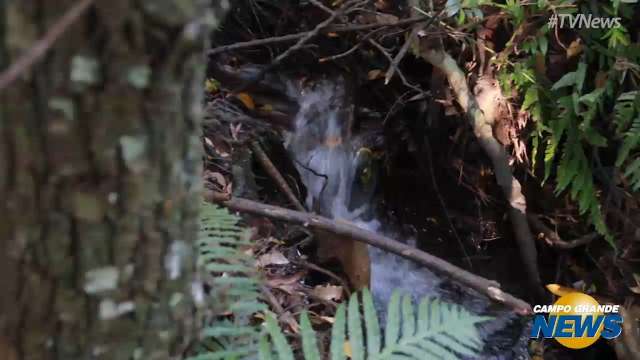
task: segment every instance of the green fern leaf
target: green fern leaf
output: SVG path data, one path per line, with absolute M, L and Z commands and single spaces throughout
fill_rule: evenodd
M 331 356 L 331 360 L 342 360 L 346 358 L 344 349 L 344 345 L 346 340 L 345 330 L 346 322 L 346 313 L 344 304 L 340 304 L 336 312 L 335 321 L 332 328 L 331 340 L 330 349 Z
M 365 322 L 367 337 L 366 341 L 368 354 L 377 354 L 380 350 L 380 329 L 378 320 L 372 297 L 370 291 L 365 288 L 362 293 L 364 313 Z
M 259 281 L 253 266 L 253 259 L 240 248 L 250 243 L 244 229 L 238 225 L 239 218 L 226 210 L 215 205 L 203 203 L 200 215 L 200 228 L 198 242 L 198 267 L 216 276 L 207 284 L 211 287 L 210 296 L 216 300 L 210 304 L 214 314 L 232 313 L 231 320 L 217 321 L 205 325 L 202 331 L 204 341 L 212 340 L 219 345 L 213 351 L 209 350 L 188 359 L 191 360 L 218 359 L 239 359 L 255 356 L 258 350 L 259 331 L 248 323 L 253 313 L 264 311 L 265 305 L 258 301 L 260 294 L 258 289 Z
M 348 321 L 349 339 L 352 353 L 351 358 L 355 360 L 364 360 L 365 356 L 362 328 L 359 306 L 357 295 L 353 295 L 349 300 L 348 311 L 348 315 L 347 317 Z
M 400 303 L 400 298 L 401 296 L 399 291 L 394 291 L 390 299 L 388 306 L 386 326 L 385 333 L 385 349 L 393 346 L 396 344 L 400 330 L 400 311 L 399 307 Z
M 418 308 L 417 318 L 410 296 L 401 296 L 399 292 L 394 292 L 388 308 L 388 324 L 394 328 L 389 331 L 388 325 L 385 333 L 390 336 L 383 349 L 373 346 L 367 353 L 366 359 L 386 360 L 391 359 L 424 359 L 427 353 L 433 358 L 454 360 L 462 356 L 474 356 L 484 345 L 475 325 L 492 318 L 473 315 L 460 306 L 447 304 L 435 299 L 423 299 Z M 364 325 L 360 316 L 360 305 L 358 301 L 358 295 L 354 294 L 349 300 L 348 313 L 345 315 L 345 307 L 342 303 L 338 308 L 332 331 L 330 350 L 332 360 L 340 360 L 345 358 L 345 327 L 348 327 L 349 333 L 348 341 L 352 359 L 365 359 L 365 350 L 363 328 L 371 330 L 374 320 L 365 314 Z M 267 313 L 265 325 L 279 359 L 292 360 L 293 353 L 272 313 Z M 315 333 L 312 329 L 307 314 L 303 313 L 300 320 L 304 355 L 306 359 L 317 360 L 321 358 L 315 339 Z M 261 359 L 267 359 L 267 355 L 271 354 L 269 344 L 265 344 L 263 337 L 260 346 Z M 365 290 L 363 297 L 365 311 L 373 305 L 370 294 Z M 398 333 L 402 327 L 402 334 Z
M 411 335 L 415 333 L 415 322 L 414 311 L 411 296 L 409 295 L 405 295 L 402 300 L 401 307 L 403 320 L 402 321 L 402 337 Z
M 272 360 L 273 356 L 271 348 L 271 344 L 269 342 L 269 338 L 267 334 L 263 334 L 263 336 L 261 336 L 259 347 L 259 359 L 264 360 Z
M 312 328 L 311 323 L 308 316 L 308 312 L 304 311 L 301 316 L 300 326 L 302 338 L 303 350 L 304 355 L 306 360 L 320 360 L 320 353 L 319 353 L 316 341 L 316 334 Z
M 293 352 L 279 326 L 274 314 L 270 312 L 266 312 L 266 317 L 265 326 L 278 355 L 279 360 L 294 360 Z

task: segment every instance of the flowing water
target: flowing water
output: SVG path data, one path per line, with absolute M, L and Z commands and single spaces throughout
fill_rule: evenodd
M 309 208 L 331 218 L 348 220 L 365 229 L 378 232 L 389 232 L 375 216 L 375 210 L 371 205 L 374 201 L 374 185 L 365 190 L 359 184 L 364 156 L 358 147 L 358 143 L 351 135 L 350 123 L 345 119 L 344 88 L 340 80 L 330 81 L 317 82 L 313 87 L 301 89 L 291 86 L 291 94 L 298 99 L 300 109 L 296 117 L 295 131 L 289 135 L 287 146 L 294 160 L 301 178 L 307 189 L 306 203 Z M 483 323 L 479 330 L 487 344 L 478 358 L 484 359 L 528 359 L 526 322 L 505 309 L 498 307 L 481 295 L 451 282 L 406 259 L 369 246 L 369 254 L 371 262 L 371 290 L 378 309 L 383 313 L 393 290 L 398 289 L 413 296 L 415 300 L 428 296 L 460 304 L 472 312 L 495 317 L 495 320 Z

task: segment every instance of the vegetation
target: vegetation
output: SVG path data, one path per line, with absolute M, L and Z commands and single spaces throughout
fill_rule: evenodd
M 209 339 L 202 344 L 198 354 L 189 360 L 254 358 L 256 353 L 261 360 L 273 359 L 294 360 L 294 351 L 283 334 L 275 314 L 265 310 L 265 306 L 258 301 L 260 294 L 258 288 L 260 281 L 252 265 L 251 257 L 245 254 L 242 249 L 250 244 L 243 229 L 237 225 L 239 218 L 226 210 L 210 204 L 203 204 L 201 219 L 199 263 L 205 271 L 225 274 L 212 280 L 210 298 L 216 314 L 224 314 L 223 320 L 215 319 L 202 332 Z M 371 293 L 364 288 L 359 302 L 357 295 L 352 295 L 347 304 L 339 304 L 332 328 L 329 352 L 332 360 L 346 359 L 347 355 L 353 359 L 392 359 L 399 355 L 411 359 L 423 359 L 426 353 L 438 359 L 457 359 L 460 355 L 473 356 L 481 350 L 484 344 L 475 325 L 491 318 L 474 315 L 459 305 L 448 304 L 436 299 L 422 299 L 415 311 L 411 296 L 394 292 L 386 310 L 387 316 L 385 326 L 381 327 Z M 302 355 L 309 360 L 327 358 L 317 347 L 317 335 L 312 327 L 308 312 L 300 314 L 300 328 Z M 265 321 L 263 325 L 250 326 L 252 315 L 263 317 Z
M 614 238 L 606 224 L 596 179 L 601 179 L 607 187 L 618 181 L 619 174 L 629 182 L 628 191 L 635 192 L 640 189 L 638 128 L 638 84 L 640 73 L 637 64 L 640 59 L 640 47 L 630 44 L 627 26 L 632 25 L 633 6 L 617 1 L 572 7 L 569 1 L 540 1 L 527 7 L 508 3 L 505 7 L 511 16 L 514 29 L 521 25 L 523 11 L 530 17 L 546 20 L 550 16 L 559 16 L 571 14 L 593 14 L 621 19 L 621 26 L 608 29 L 589 28 L 575 29 L 565 55 L 576 63 L 575 70 L 566 73 L 553 84 L 546 75 L 546 66 L 555 66 L 548 63 L 549 43 L 559 34 L 546 23 L 521 44 L 522 54 L 501 59 L 499 78 L 507 94 L 516 93 L 513 100 L 522 99 L 521 110 L 529 112 L 536 125 L 531 134 L 531 151 L 532 167 L 536 171 L 537 159 L 542 156 L 544 167 L 544 181 L 555 180 L 557 194 L 568 193 L 577 203 L 581 214 L 585 214 L 596 229 L 615 248 Z

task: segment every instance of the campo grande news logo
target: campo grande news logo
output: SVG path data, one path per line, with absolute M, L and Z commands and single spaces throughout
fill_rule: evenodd
M 589 346 L 596 342 L 601 336 L 606 339 L 612 339 L 621 335 L 623 318 L 619 313 L 619 305 L 601 305 L 591 296 L 578 292 L 570 292 L 560 297 L 553 305 L 535 305 L 533 311 L 536 313 L 531 330 L 531 338 L 554 338 L 563 346 L 574 349 L 581 349 Z M 546 318 L 544 314 L 549 314 Z

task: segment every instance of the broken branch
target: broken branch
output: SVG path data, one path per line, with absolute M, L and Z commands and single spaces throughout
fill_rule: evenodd
M 219 203 L 232 210 L 249 213 L 283 221 L 301 224 L 317 229 L 331 232 L 337 235 L 344 236 L 380 248 L 416 262 L 436 272 L 452 279 L 483 294 L 494 301 L 508 306 L 520 315 L 531 315 L 531 305 L 516 297 L 501 290 L 499 283 L 468 272 L 444 260 L 380 234 L 363 229 L 347 221 L 338 221 L 313 214 L 290 210 L 280 207 L 265 204 L 250 200 L 239 198 L 232 198 L 226 201 L 216 201 L 210 192 L 206 192 L 204 196 L 206 201 Z

